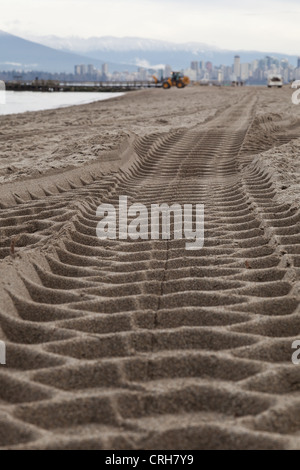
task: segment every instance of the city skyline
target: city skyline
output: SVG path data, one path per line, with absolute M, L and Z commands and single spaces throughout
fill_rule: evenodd
M 283 58 L 280 60 L 274 57 L 267 56 L 263 59 L 257 59 L 251 62 L 241 62 L 241 56 L 235 55 L 231 66 L 226 66 L 221 64 L 217 66 L 210 61 L 198 60 L 191 61 L 189 68 L 181 69 L 184 74 L 190 76 L 191 81 L 203 81 L 232 82 L 236 81 L 256 84 L 265 82 L 270 75 L 281 75 L 285 84 L 296 79 L 300 79 L 300 56 L 298 59 L 297 67 L 294 67 L 287 59 Z M 154 72 L 158 78 L 165 78 L 170 76 L 172 72 L 172 67 L 168 64 L 158 70 L 143 67 L 139 67 L 137 72 L 131 73 L 114 71 L 113 73 L 109 72 L 108 64 L 103 64 L 101 70 L 97 70 L 92 64 L 88 65 L 75 65 L 74 70 L 75 77 L 87 77 L 104 80 L 109 79 L 114 79 L 119 80 L 128 78 L 147 81 Z
M 300 78 L 300 56 L 298 59 L 296 68 L 287 59 L 268 56 L 262 59 L 256 59 L 251 62 L 243 62 L 241 56 L 235 54 L 232 65 L 227 66 L 223 64 L 217 65 L 210 61 L 200 60 L 195 60 L 191 62 L 189 67 L 184 67 L 177 69 L 189 77 L 192 82 L 217 82 L 221 83 L 236 82 L 243 82 L 250 85 L 261 84 L 265 84 L 270 75 L 278 75 L 282 76 L 283 82 L 288 83 Z M 45 71 L 23 71 L 19 70 L 5 71 L 0 71 L 0 78 L 4 80 L 11 80 L 18 77 L 22 79 L 33 80 L 38 78 L 37 75 L 43 80 L 64 80 L 68 81 L 73 79 L 81 81 L 150 81 L 155 74 L 158 79 L 169 77 L 174 69 L 170 64 L 162 65 L 161 68 L 141 67 L 137 67 L 137 71 L 131 71 L 109 70 L 109 64 L 103 62 L 102 67 L 98 68 L 93 64 L 75 64 L 73 73 L 48 73 Z
M 191 62 L 190 67 L 179 70 L 189 77 L 192 82 L 200 82 L 204 83 L 213 82 L 223 83 L 242 82 L 249 85 L 265 85 L 269 76 L 281 76 L 284 83 L 288 83 L 300 78 L 300 56 L 296 68 L 287 59 L 283 58 L 280 60 L 274 57 L 267 56 L 263 59 L 257 59 L 251 62 L 241 62 L 241 56 L 235 55 L 231 66 L 221 65 L 215 65 L 211 61 L 197 60 Z M 48 74 L 44 72 L 39 72 L 41 79 L 59 80 L 100 81 L 151 81 L 154 74 L 159 79 L 170 77 L 173 69 L 168 63 L 160 69 L 138 67 L 137 72 L 122 71 L 110 71 L 108 63 L 103 63 L 101 69 L 97 69 L 93 64 L 75 64 L 73 74 Z M 0 78 L 5 79 L 10 79 L 9 73 L 12 77 L 14 72 L 0 72 Z M 35 72 L 23 72 L 27 79 L 32 79 Z
M 63 37 L 74 35 L 84 37 L 113 35 L 119 37 L 125 36 L 129 37 L 137 36 L 181 43 L 192 42 L 201 42 L 228 49 L 248 49 L 262 51 L 270 50 L 288 54 L 298 54 L 297 38 L 300 15 L 300 5 L 298 0 L 265 0 L 261 2 L 257 0 L 239 2 L 235 0 L 213 0 L 208 4 L 203 0 L 188 0 L 183 4 L 177 0 L 74 0 L 26 0 L 11 0 L 8 7 L 1 7 L 0 29 L 27 37 L 34 35 L 58 35 Z

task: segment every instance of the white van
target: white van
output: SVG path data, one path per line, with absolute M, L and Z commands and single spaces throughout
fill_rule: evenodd
M 283 80 L 281 75 L 270 75 L 268 78 L 268 86 L 269 88 L 274 87 L 282 88 L 283 84 Z

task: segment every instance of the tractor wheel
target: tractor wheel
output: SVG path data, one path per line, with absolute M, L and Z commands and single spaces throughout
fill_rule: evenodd
M 183 82 L 179 82 L 176 84 L 177 88 L 181 88 L 180 89 L 184 88 L 184 86 L 185 86 Z
M 162 86 L 164 90 L 165 89 L 169 89 L 170 88 L 170 84 L 168 82 L 164 82 Z

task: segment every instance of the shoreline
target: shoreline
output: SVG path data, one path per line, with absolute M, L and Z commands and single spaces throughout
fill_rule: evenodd
M 105 101 L 110 99 L 114 99 L 124 95 L 124 93 L 116 92 L 117 93 L 112 93 L 108 91 L 105 93 L 108 95 L 116 94 L 118 96 L 103 96 L 103 92 L 101 97 L 96 97 L 97 93 L 92 92 L 93 96 L 89 98 L 86 92 L 72 92 L 65 94 L 61 92 L 23 91 L 11 91 L 7 90 L 6 93 L 10 93 L 13 95 L 7 95 L 6 100 L 12 96 L 13 97 L 17 96 L 20 93 L 24 99 L 24 95 L 29 98 L 29 93 L 33 93 L 32 98 L 36 99 L 38 96 L 43 99 L 51 97 L 52 104 L 49 100 L 48 105 L 44 104 L 45 108 L 40 108 L 41 104 L 33 106 L 38 109 L 27 109 L 23 111 L 14 112 L 14 111 L 7 112 L 7 108 L 6 108 L 6 112 L 3 112 L 1 108 L 3 107 L 3 111 L 5 111 L 5 107 L 11 107 L 14 106 L 14 103 L 7 103 L 3 105 L 0 105 L 0 116 L 16 116 L 26 114 L 26 113 L 47 111 L 56 110 L 63 108 L 69 108 L 75 106 L 79 106 L 93 103 L 99 101 Z M 59 97 L 61 101 L 65 101 L 64 103 L 53 105 L 53 101 Z M 75 103 L 66 102 L 63 96 L 67 97 L 67 102 L 71 98 L 74 98 Z M 22 104 L 28 108 L 29 104 L 30 103 Z M 77 95 L 76 98 L 80 102 L 76 102 L 74 95 Z M 21 107 L 22 103 L 18 103 L 18 106 Z
M 77 168 L 84 164 L 100 162 L 109 151 L 117 151 L 119 146 L 131 136 L 141 137 L 145 135 L 168 132 L 174 129 L 186 128 L 203 124 L 225 109 L 229 103 L 234 102 L 249 92 L 256 92 L 261 101 L 256 109 L 258 117 L 266 113 L 276 117 L 278 110 L 274 98 L 279 98 L 283 105 L 283 111 L 288 119 L 297 121 L 300 107 L 293 105 L 290 100 L 291 91 L 288 87 L 281 90 L 271 90 L 254 87 L 225 88 L 207 87 L 191 87 L 184 90 L 167 90 L 153 89 L 141 90 L 99 101 L 51 109 L 0 116 L 0 140 L 3 144 L 0 153 L 0 183 L 4 184 L 19 180 L 30 179 Z M 35 146 L 31 144 L 35 138 Z M 77 140 L 82 137 L 83 141 Z
M 198 113 L 196 104 L 190 110 L 184 105 L 185 97 L 184 92 L 176 95 L 176 107 L 177 119 L 171 118 L 167 115 L 158 116 L 161 97 L 173 105 L 173 97 L 177 90 L 171 90 L 169 94 L 162 90 L 140 90 L 106 100 L 63 108 L 33 112 L 16 115 L 0 116 L 0 141 L 4 144 L 0 153 L 0 184 L 11 182 L 21 178 L 34 177 L 47 174 L 48 170 L 64 171 L 66 168 L 77 167 L 85 163 L 97 161 L 107 151 L 116 150 L 123 140 L 133 133 L 139 136 L 154 132 L 167 132 L 173 128 L 173 124 L 180 128 L 184 119 L 184 126 L 189 126 L 194 121 L 194 115 L 199 114 L 195 121 L 200 123 L 213 116 L 217 110 L 218 100 L 214 97 L 215 108 L 208 110 L 201 106 L 202 110 Z M 152 97 L 158 97 L 157 104 L 153 106 Z M 189 90 L 188 94 L 194 94 L 195 90 Z M 32 145 L 32 138 L 35 138 L 35 146 Z M 79 131 L 77 135 L 75 129 Z

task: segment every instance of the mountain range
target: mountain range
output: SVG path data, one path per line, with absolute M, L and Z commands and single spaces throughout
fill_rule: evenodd
M 182 44 L 143 38 L 128 37 L 124 38 L 108 37 L 94 37 L 86 39 L 77 37 L 35 36 L 27 36 L 26 39 L 0 31 L 0 70 L 42 70 L 46 72 L 73 72 L 75 64 L 92 64 L 99 69 L 103 63 L 108 63 L 110 72 L 127 70 L 132 71 L 138 66 L 159 68 L 169 63 L 173 68 L 179 69 L 189 67 L 191 61 L 210 61 L 217 65 L 232 65 L 234 55 L 241 55 L 241 62 L 250 62 L 255 59 L 259 59 L 268 55 L 279 59 L 286 58 L 292 64 L 296 66 L 297 57 L 285 54 L 273 52 L 247 51 L 239 50 L 231 51 L 222 49 L 202 43 L 188 43 Z
M 13 70 L 20 70 L 29 71 L 34 70 L 55 73 L 65 72 L 72 73 L 76 64 L 92 64 L 99 69 L 103 63 L 108 61 L 95 58 L 91 58 L 88 54 L 82 54 L 71 51 L 64 50 L 60 50 L 7 33 L 0 30 L 0 70 L 6 71 Z M 136 66 L 125 66 L 121 64 L 116 64 L 108 60 L 110 70 L 136 70 Z
M 102 60 L 141 66 L 154 66 L 158 64 L 169 64 L 174 68 L 180 69 L 188 67 L 191 61 L 196 60 L 212 61 L 216 65 L 232 65 L 233 61 L 234 55 L 241 55 L 241 62 L 249 62 L 269 56 L 275 57 L 279 59 L 286 58 L 295 66 L 297 62 L 297 56 L 274 52 L 248 51 L 238 49 L 233 51 L 219 48 L 215 46 L 199 42 L 177 43 L 175 37 L 173 42 L 164 41 L 135 37 L 130 37 L 120 38 L 108 36 L 104 37 L 93 37 L 89 38 L 71 37 L 43 36 L 45 37 L 31 37 L 36 41 L 59 50 L 83 54 L 98 60 Z

